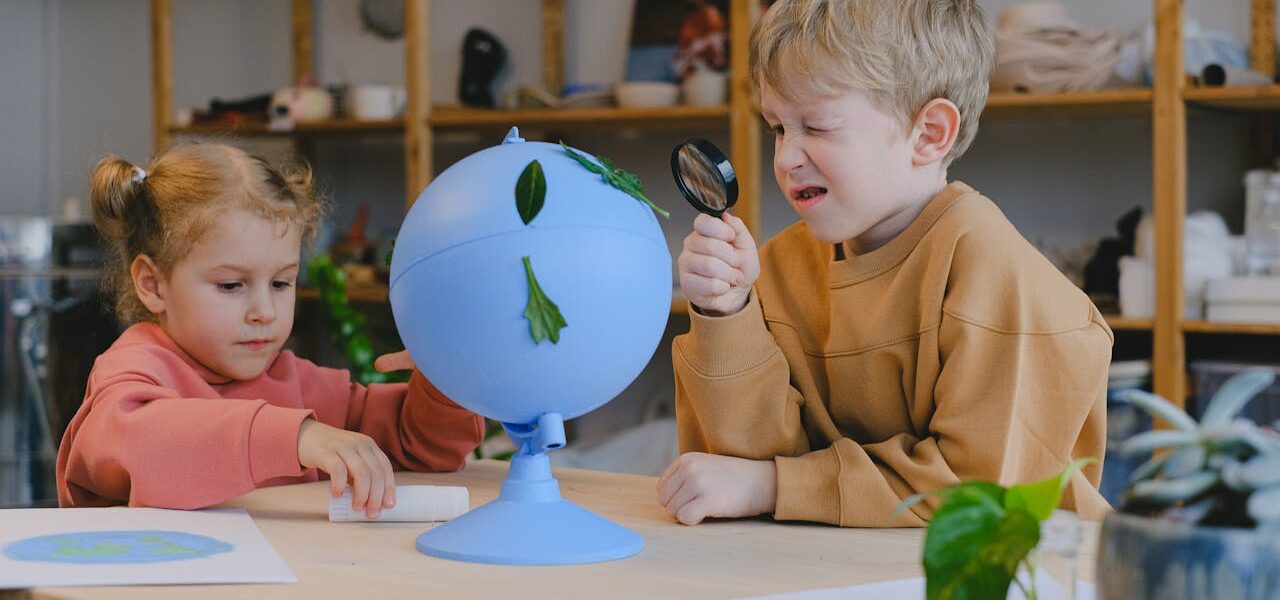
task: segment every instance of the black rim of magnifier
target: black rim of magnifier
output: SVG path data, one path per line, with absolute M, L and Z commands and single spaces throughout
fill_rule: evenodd
M 717 217 L 735 205 L 738 194 L 738 185 L 735 174 L 728 160 L 720 150 L 713 144 L 705 139 L 695 138 L 678 145 L 672 152 L 671 161 L 672 172 L 678 188 L 681 193 L 692 206 L 699 211 Z M 705 156 L 716 168 L 716 175 L 724 186 L 726 197 L 725 209 L 719 210 L 710 207 L 697 200 L 697 195 L 690 190 L 685 183 L 679 163 L 679 152 L 685 145 L 691 145 Z

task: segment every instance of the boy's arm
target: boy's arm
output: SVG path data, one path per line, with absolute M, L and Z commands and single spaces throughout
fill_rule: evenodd
M 947 315 L 939 332 L 939 347 L 943 362 L 935 391 L 935 410 L 927 432 L 919 437 L 904 433 L 876 443 L 860 445 L 845 437 L 827 448 L 796 457 L 777 456 L 777 519 L 826 522 L 846 526 L 919 526 L 925 523 L 940 500 L 932 496 L 891 522 L 890 516 L 901 500 L 914 493 L 927 492 L 964 480 L 988 480 L 1007 485 L 1044 479 L 1061 470 L 1073 458 L 1092 456 L 1101 458 L 1105 448 L 1105 391 L 1111 336 L 1095 312 L 1095 319 L 1082 329 L 1050 334 L 1002 332 Z M 1100 518 L 1108 507 L 1096 490 L 1101 466 L 1091 465 L 1074 477 L 1065 502 L 1086 518 Z
M 186 398 L 141 374 L 132 372 L 115 374 L 99 382 L 91 379 L 82 418 L 76 419 L 66 433 L 59 452 L 57 472 L 60 505 L 65 507 L 110 505 L 125 502 L 132 506 L 190 509 L 209 507 L 253 490 L 270 479 L 303 474 L 297 455 L 298 432 L 303 420 L 314 414 L 309 410 L 274 406 L 260 399 Z
M 704 452 L 753 459 L 768 459 L 778 455 L 796 456 L 809 451 L 809 442 L 800 421 L 801 394 L 790 385 L 790 368 L 776 342 L 765 326 L 763 315 L 756 293 L 752 291 L 745 307 L 733 315 L 722 317 L 709 317 L 690 310 L 691 332 L 678 337 L 673 344 L 676 408 L 681 452 Z
M 484 422 L 480 416 L 459 406 L 433 386 L 416 368 L 408 384 L 374 384 L 367 387 L 352 382 L 346 427 L 373 437 L 397 468 L 415 471 L 456 471 L 464 465 L 468 455 L 483 439 Z

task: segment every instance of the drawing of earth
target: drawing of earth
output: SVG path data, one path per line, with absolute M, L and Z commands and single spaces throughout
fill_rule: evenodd
M 173 531 L 155 530 L 136 530 L 132 531 L 107 531 L 75 532 L 41 536 L 12 542 L 4 547 L 3 555 L 11 560 L 81 564 L 137 564 L 194 559 L 232 551 L 234 548 L 231 544 L 201 535 Z

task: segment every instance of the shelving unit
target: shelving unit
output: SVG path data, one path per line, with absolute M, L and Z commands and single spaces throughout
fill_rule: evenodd
M 1187 107 L 1250 112 L 1280 111 L 1280 85 L 1245 88 L 1188 88 L 1183 71 L 1183 0 L 1153 0 L 1156 35 L 1154 85 L 1150 88 L 1109 89 L 1090 92 L 1053 94 L 992 94 L 982 116 L 984 120 L 1132 116 L 1152 119 L 1153 207 L 1156 235 L 1156 305 L 1153 319 L 1128 319 L 1108 314 L 1107 321 L 1114 330 L 1151 332 L 1154 392 L 1177 401 L 1187 397 L 1185 334 L 1280 335 L 1280 325 L 1228 324 L 1183 319 L 1182 243 L 1187 181 Z M 151 0 L 156 148 L 166 147 L 172 135 L 223 133 L 254 135 L 306 137 L 358 134 L 402 135 L 405 149 L 406 205 L 410 205 L 431 178 L 431 147 L 435 131 L 503 129 L 518 123 L 524 131 L 553 131 L 642 129 L 646 131 L 698 127 L 728 127 L 733 163 L 753 166 L 761 162 L 761 127 L 747 66 L 749 30 L 759 11 L 758 0 L 730 0 L 730 104 L 716 107 L 678 107 L 646 110 L 606 108 L 506 111 L 430 105 L 430 79 L 428 71 L 429 0 L 405 0 L 405 73 L 407 105 L 405 118 L 374 122 L 346 120 L 300 125 L 291 132 L 272 132 L 264 124 L 235 127 L 174 127 L 168 120 L 173 113 L 170 0 Z M 543 83 L 555 90 L 563 81 L 565 0 L 542 0 Z M 1251 0 L 1251 57 L 1254 70 L 1275 73 L 1275 0 Z M 295 78 L 312 71 L 312 0 L 292 0 L 292 52 Z M 757 234 L 760 230 L 760 178 L 758 169 L 743 170 L 736 212 Z M 352 288 L 351 297 L 363 301 L 386 301 L 386 288 Z M 677 298 L 671 309 L 683 313 L 686 304 Z

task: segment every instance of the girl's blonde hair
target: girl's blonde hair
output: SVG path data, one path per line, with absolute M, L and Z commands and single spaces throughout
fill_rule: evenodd
M 127 323 L 153 319 L 135 293 L 129 267 L 138 255 L 146 255 L 166 274 L 187 252 L 223 211 L 242 208 L 268 220 L 298 227 L 305 244 L 313 238 L 326 207 L 314 191 L 311 171 L 306 165 L 284 172 L 261 158 L 229 145 L 196 143 L 176 145 L 153 159 L 144 170 L 115 155 L 101 159 L 91 175 L 90 198 L 92 221 L 111 250 L 111 261 L 103 282 L 115 297 L 117 317 Z
M 973 141 L 988 94 L 995 53 L 995 39 L 977 0 L 779 0 L 754 24 L 750 46 L 750 72 L 755 85 L 767 85 L 792 102 L 808 92 L 834 96 L 852 88 L 867 92 L 875 104 L 899 120 L 909 132 L 923 105 L 938 97 L 952 101 L 960 110 L 961 123 L 956 142 L 945 160 L 949 163 L 963 154 Z

